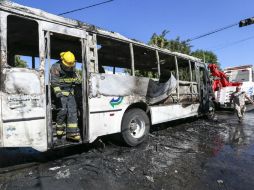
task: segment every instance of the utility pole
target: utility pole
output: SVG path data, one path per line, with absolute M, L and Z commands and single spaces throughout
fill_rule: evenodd
M 254 17 L 250 17 L 252 18 L 248 18 L 240 21 L 239 23 L 239 27 L 242 27 L 247 26 L 253 24 L 254 24 Z

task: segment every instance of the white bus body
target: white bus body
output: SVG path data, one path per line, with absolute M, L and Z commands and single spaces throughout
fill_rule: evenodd
M 1 73 L 0 126 L 0 147 L 31 147 L 40 151 L 77 144 L 56 138 L 55 131 L 55 100 L 51 92 L 49 68 L 59 57 L 59 53 L 66 50 L 74 52 L 77 60 L 77 67 L 82 77 L 82 85 L 77 87 L 77 97 L 79 123 L 82 139 L 81 143 L 90 143 L 99 137 L 110 134 L 119 133 L 125 142 L 130 146 L 134 146 L 144 141 L 148 134 L 151 125 L 183 118 L 205 114 L 211 111 L 209 96 L 211 91 L 206 66 L 199 59 L 186 55 L 150 46 L 127 38 L 117 33 L 106 31 L 87 24 L 50 14 L 40 10 L 19 5 L 8 1 L 0 2 Z M 20 61 L 20 55 L 28 57 L 25 64 Z M 121 72 L 125 74 L 115 74 Z

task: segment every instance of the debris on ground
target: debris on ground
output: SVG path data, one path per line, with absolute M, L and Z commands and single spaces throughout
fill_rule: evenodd
M 218 188 L 247 190 L 253 189 L 254 183 L 254 178 L 253 174 L 254 170 L 253 158 L 254 136 L 254 113 L 250 112 L 246 113 L 246 117 L 242 124 L 239 124 L 236 117 L 232 113 L 224 112 L 218 114 L 218 122 L 202 119 L 186 119 L 182 121 L 171 122 L 153 127 L 147 141 L 136 147 L 126 147 L 119 145 L 110 139 L 103 139 L 103 141 L 97 141 L 96 145 L 81 146 L 73 147 L 51 152 L 50 154 L 38 154 L 27 153 L 23 154 L 8 150 L 7 153 L 1 152 L 0 163 L 1 167 L 0 174 L 0 189 L 50 189 L 54 188 L 63 189 L 85 189 L 89 190 L 106 189 L 119 189 L 123 190 L 136 189 L 174 189 L 178 190 L 201 189 L 218 190 Z M 14 167 L 14 169 L 5 169 L 5 167 L 18 161 L 24 161 L 26 158 L 28 163 L 36 162 L 36 164 L 25 165 L 22 167 Z

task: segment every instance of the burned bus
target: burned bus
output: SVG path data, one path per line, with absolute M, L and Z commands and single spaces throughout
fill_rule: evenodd
M 51 91 L 50 74 L 49 70 L 52 64 L 58 60 L 60 52 L 67 51 L 73 52 L 76 57 L 76 68 L 82 78 L 82 84 L 76 86 L 77 94 L 76 100 L 78 105 L 78 118 L 82 139 L 79 143 L 91 143 L 99 137 L 111 134 L 119 134 L 126 144 L 130 146 L 138 145 L 146 139 L 151 125 L 183 118 L 211 114 L 213 109 L 210 102 L 210 83 L 206 66 L 199 59 L 186 55 L 147 45 L 127 38 L 117 33 L 108 31 L 83 23 L 58 16 L 36 9 L 27 7 L 10 2 L 0 2 L 0 9 L 1 76 L 0 123 L 0 147 L 31 147 L 39 151 L 45 151 L 49 149 L 78 144 L 70 142 L 57 143 L 55 131 L 55 106 Z

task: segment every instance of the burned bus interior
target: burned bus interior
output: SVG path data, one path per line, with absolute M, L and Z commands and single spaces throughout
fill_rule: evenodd
M 164 105 L 168 104 L 179 103 L 189 105 L 199 101 L 198 91 L 197 70 L 194 62 L 188 59 L 179 57 L 142 46 L 134 44 L 130 47 L 130 43 L 123 42 L 97 35 L 98 62 L 99 68 L 99 73 L 118 74 L 126 78 L 126 82 L 128 82 L 129 76 L 141 77 L 139 80 L 145 83 L 140 82 L 140 87 L 144 88 L 146 83 L 142 77 L 148 78 L 151 81 L 148 81 L 147 92 L 146 96 L 148 97 L 152 96 L 153 101 L 147 101 L 153 104 Z M 158 94 L 156 95 L 155 90 L 165 94 L 165 87 L 172 78 L 176 79 L 180 82 L 171 82 L 170 95 L 168 92 L 168 97 L 163 99 L 154 100 Z M 117 94 L 107 94 L 110 95 L 121 95 L 116 93 Z M 135 90 L 136 94 L 140 93 Z M 175 88 L 171 86 L 174 84 Z
M 97 45 L 98 59 L 98 63 L 99 73 L 104 73 L 107 71 L 112 74 L 121 74 L 119 73 L 131 74 L 131 60 L 129 44 L 120 41 L 114 40 L 97 35 Z

